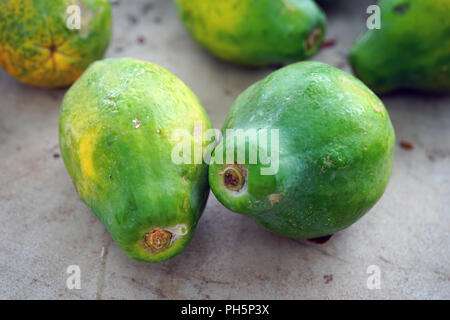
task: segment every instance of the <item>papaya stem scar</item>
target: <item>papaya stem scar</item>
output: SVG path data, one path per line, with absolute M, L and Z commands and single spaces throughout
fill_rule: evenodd
M 143 239 L 142 246 L 146 249 L 151 253 L 154 254 L 162 252 L 168 249 L 179 237 L 187 234 L 187 228 L 183 223 L 182 225 L 178 225 L 172 228 L 167 228 L 155 227 L 145 234 Z
M 232 191 L 238 191 L 242 189 L 245 183 L 245 169 L 243 169 L 235 165 L 226 168 L 220 173 L 222 177 L 222 182 L 224 186 L 228 189 Z
M 171 240 L 173 236 L 172 233 L 161 228 L 157 227 L 155 227 L 144 235 L 144 243 L 152 253 L 154 253 L 161 252 L 165 250 L 170 246 Z

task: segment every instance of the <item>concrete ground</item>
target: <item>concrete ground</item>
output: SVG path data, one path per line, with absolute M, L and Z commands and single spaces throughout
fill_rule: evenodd
M 20 84 L 0 70 L 0 298 L 9 299 L 259 299 L 381 299 L 450 299 L 449 237 L 450 201 L 450 97 L 401 92 L 382 97 L 390 113 L 399 141 L 408 140 L 415 148 L 408 150 L 397 146 L 393 175 L 385 194 L 373 210 L 351 227 L 335 235 L 326 245 L 315 245 L 306 241 L 283 238 L 264 231 L 246 217 L 229 212 L 211 195 L 193 240 L 187 249 L 175 259 L 159 264 L 138 263 L 128 259 L 113 241 L 106 230 L 79 198 L 68 176 L 59 153 L 57 124 L 60 104 L 66 90 L 43 90 Z M 220 128 L 232 101 L 248 86 L 274 69 L 253 70 L 236 67 L 217 60 L 201 49 L 188 35 L 177 18 L 172 0 L 134 1 L 115 0 L 114 9 L 114 35 L 107 57 L 129 56 L 154 62 L 170 70 L 186 82 L 197 95 L 208 112 L 215 127 Z M 324 48 L 315 58 L 350 72 L 345 56 L 352 42 L 365 27 L 366 9 L 374 0 L 347 1 L 341 0 L 326 8 L 329 18 L 328 38 L 337 40 L 335 47 Z M 78 264 L 81 271 L 81 289 L 67 289 L 67 267 Z M 381 289 L 371 289 L 377 274 Z

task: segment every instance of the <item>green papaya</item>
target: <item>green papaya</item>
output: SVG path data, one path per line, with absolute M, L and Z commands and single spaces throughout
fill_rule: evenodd
M 349 55 L 349 59 L 356 75 L 372 89 L 378 93 L 385 93 L 399 89 L 409 89 L 433 92 L 450 92 L 450 0 L 381 0 L 379 4 L 381 15 L 381 28 L 367 31 L 353 46 Z
M 227 61 L 241 65 L 256 66 L 277 65 L 302 60 L 312 56 L 319 48 L 323 41 L 326 29 L 326 16 L 313 0 L 229 0 L 225 1 L 215 0 L 175 0 L 182 21 L 187 29 L 197 42 L 216 56 Z
M 59 129 L 59 144 L 64 163 L 80 197 L 107 228 L 115 241 L 128 256 L 139 261 L 158 262 L 171 258 L 182 251 L 192 238 L 198 221 L 204 209 L 209 192 L 208 177 L 208 166 L 203 162 L 186 161 L 180 164 L 173 161 L 172 150 L 180 143 L 174 134 L 178 129 L 187 134 L 187 141 L 202 150 L 203 142 L 198 137 L 211 127 L 210 120 L 194 94 L 182 81 L 168 71 L 154 64 L 128 58 L 118 58 L 99 61 L 92 64 L 65 94 L 60 112 Z M 197 129 L 197 139 L 194 133 Z
M 107 0 L 0 0 L 0 67 L 22 83 L 45 88 L 65 87 L 71 85 L 93 61 L 101 59 L 108 47 L 111 34 L 111 3 Z
M 266 229 L 280 235 L 298 238 L 315 238 L 332 234 L 351 225 L 366 213 L 378 200 L 384 192 L 392 171 L 395 134 L 387 110 L 375 94 L 356 78 L 338 69 L 319 62 L 300 62 L 280 69 L 251 86 L 238 97 L 228 114 L 222 129 L 222 138 L 213 153 L 209 169 L 209 180 L 211 189 L 219 201 L 230 210 L 246 215 Z

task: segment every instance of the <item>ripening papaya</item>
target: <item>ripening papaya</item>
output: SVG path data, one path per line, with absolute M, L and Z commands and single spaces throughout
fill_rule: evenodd
M 278 65 L 303 60 L 312 56 L 319 48 L 324 38 L 326 30 L 326 18 L 324 13 L 313 0 L 229 0 L 225 1 L 215 0 L 175 0 L 180 17 L 186 28 L 197 42 L 217 57 L 240 65 L 255 66 Z
M 379 4 L 381 16 L 380 23 L 380 29 L 369 30 L 357 40 L 353 46 L 349 55 L 349 59 L 356 75 L 373 90 L 378 93 L 385 93 L 400 89 L 409 89 L 432 92 L 450 92 L 450 0 L 381 0 Z
M 233 104 L 222 128 L 222 138 L 213 153 L 209 169 L 209 180 L 211 189 L 219 201 L 230 210 L 247 216 L 266 229 L 280 235 L 298 238 L 317 238 L 335 233 L 353 224 L 374 206 L 384 192 L 392 171 L 395 140 L 395 133 L 387 111 L 377 96 L 360 81 L 346 72 L 319 62 L 300 62 L 281 68 L 251 86 L 240 95 Z
M 23 83 L 39 87 L 51 88 L 68 86 L 73 83 L 92 62 L 102 58 L 109 45 L 111 30 L 111 6 L 109 0 L 0 0 L 0 65 L 5 71 L 18 80 Z
M 173 151 L 180 143 L 175 132 L 185 133 L 187 142 L 200 150 L 204 148 L 203 139 L 199 139 L 211 126 L 208 116 L 191 90 L 179 79 L 168 71 L 154 64 L 129 58 L 117 58 L 98 61 L 92 64 L 65 94 L 60 112 L 59 129 L 59 144 L 64 163 L 80 197 L 107 228 L 118 245 L 130 257 L 139 261 L 156 262 L 168 259 L 178 254 L 187 246 L 195 231 L 197 223 L 204 209 L 209 194 L 208 175 L 208 166 L 203 162 L 194 161 L 194 152 L 182 163 L 175 161 Z

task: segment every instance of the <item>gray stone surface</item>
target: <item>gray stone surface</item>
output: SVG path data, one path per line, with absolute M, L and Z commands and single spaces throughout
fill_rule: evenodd
M 348 229 L 337 234 L 325 245 L 314 245 L 305 241 L 283 238 L 264 231 L 246 217 L 229 212 L 211 195 L 195 236 L 186 251 L 174 259 L 160 264 L 139 263 L 126 258 L 105 229 L 78 197 L 59 156 L 57 127 L 59 107 L 65 90 L 42 90 L 20 84 L 0 70 L 0 298 L 13 299 L 120 299 L 229 298 L 234 299 L 303 298 L 335 299 L 450 298 L 449 240 L 450 196 L 450 97 L 403 93 L 383 97 L 395 127 L 398 140 L 409 140 L 414 146 L 413 151 L 397 147 L 393 175 L 385 195 L 370 213 Z M 240 68 L 216 60 L 194 43 L 182 27 L 175 14 L 172 1 L 122 1 L 115 5 L 114 37 L 107 57 L 129 56 L 157 63 L 175 73 L 191 87 L 209 113 L 215 127 L 220 127 L 233 100 L 250 84 L 272 71 Z M 350 71 L 344 57 L 351 43 L 364 28 L 366 6 L 376 1 L 357 1 L 341 0 L 327 8 L 329 23 L 328 37 L 338 40 L 334 47 L 324 49 L 313 58 Z M 66 267 L 74 264 L 81 267 L 81 290 L 66 289 Z M 381 271 L 381 290 L 367 289 L 367 267 L 377 265 Z M 145 37 L 143 43 L 138 42 L 138 37 Z

